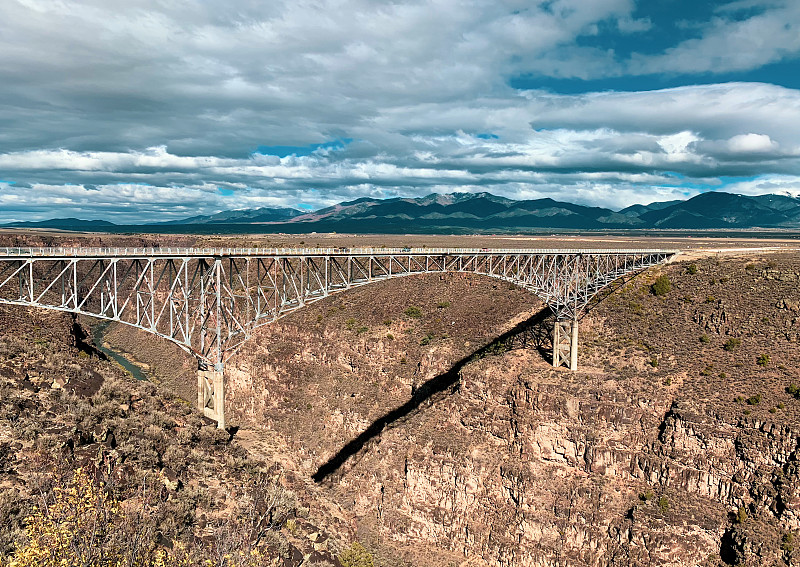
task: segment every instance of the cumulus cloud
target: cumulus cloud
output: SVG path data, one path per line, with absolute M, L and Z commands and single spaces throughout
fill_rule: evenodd
M 750 195 L 779 194 L 795 197 L 800 197 L 800 177 L 796 176 L 782 175 L 766 175 L 755 179 L 750 179 L 733 182 L 718 190 L 739 194 Z
M 455 191 L 488 191 L 516 198 L 547 196 L 597 205 L 621 207 L 665 195 L 671 198 L 695 194 L 699 183 L 714 187 L 720 177 L 775 175 L 800 176 L 800 92 L 761 84 L 728 84 L 637 93 L 597 93 L 569 96 L 535 92 L 511 99 L 495 99 L 473 109 L 455 105 L 425 105 L 383 113 L 370 128 L 362 128 L 359 140 L 322 146 L 303 155 L 271 155 L 256 152 L 240 157 L 175 154 L 164 146 L 124 151 L 31 150 L 0 154 L 0 171 L 11 178 L 28 180 L 28 184 L 0 188 L 7 217 L 25 209 L 10 206 L 30 198 L 30 213 L 41 212 L 34 195 L 41 193 L 69 201 L 82 214 L 89 210 L 123 222 L 150 220 L 155 215 L 171 218 L 235 207 L 303 204 L 319 207 L 362 196 L 385 197 Z M 450 131 L 454 121 L 451 113 L 472 129 Z M 755 124 L 766 134 L 749 131 Z M 771 106 L 777 117 L 762 111 Z M 59 182 L 71 184 L 58 191 Z
M 800 4 L 794 0 L 785 0 L 774 2 L 733 2 L 720 6 L 715 17 L 711 21 L 699 26 L 701 36 L 686 40 L 660 54 L 652 55 L 635 54 L 631 59 L 628 71 L 637 74 L 647 74 L 665 72 L 690 73 L 720 73 L 753 69 L 784 59 L 796 59 L 800 54 Z
M 566 95 L 540 90 L 517 91 L 508 85 L 509 77 L 522 73 L 584 78 L 666 70 L 708 71 L 706 60 L 735 49 L 724 41 L 727 30 L 740 30 L 734 38 L 761 37 L 751 64 L 789 56 L 799 50 L 774 24 L 796 22 L 796 8 L 786 2 L 741 18 L 743 7 L 730 5 L 698 29 L 698 38 L 645 58 L 622 61 L 617 53 L 577 41 L 606 33 L 641 34 L 656 26 L 638 13 L 635 0 L 560 0 L 538 3 L 504 0 L 372 2 L 361 0 L 163 2 L 9 0 L 0 4 L 0 17 L 6 24 L 0 38 L 0 221 L 67 216 L 134 222 L 257 206 L 322 206 L 362 196 L 390 197 L 454 191 L 487 191 L 520 199 L 544 196 L 612 207 L 690 194 L 720 182 L 719 177 L 800 176 L 800 91 L 767 84 L 733 83 L 636 92 L 601 92 Z
M 727 141 L 727 147 L 733 153 L 760 153 L 762 154 L 771 152 L 777 149 L 778 144 L 772 140 L 768 135 L 762 134 L 749 133 L 734 136 Z

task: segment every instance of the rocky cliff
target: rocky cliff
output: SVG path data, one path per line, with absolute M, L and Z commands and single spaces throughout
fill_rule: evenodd
M 656 297 L 649 287 L 659 270 L 648 272 L 596 304 L 581 321 L 580 370 L 553 369 L 547 361 L 546 318 L 537 299 L 502 282 L 464 275 L 412 277 L 371 285 L 316 303 L 263 330 L 236 355 L 228 369 L 227 410 L 241 428 L 237 435 L 249 450 L 280 462 L 289 471 L 293 489 L 308 496 L 313 521 L 348 530 L 374 552 L 382 564 L 530 566 L 583 565 L 779 565 L 796 563 L 795 540 L 800 531 L 800 487 L 797 458 L 800 406 L 791 383 L 799 381 L 800 261 L 791 256 L 703 259 L 662 268 L 673 284 L 670 293 Z

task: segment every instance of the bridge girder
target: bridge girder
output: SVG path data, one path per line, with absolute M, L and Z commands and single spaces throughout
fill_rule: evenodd
M 121 322 L 168 339 L 198 358 L 204 376 L 198 388 L 206 406 L 223 424 L 221 372 L 224 364 L 255 330 L 311 303 L 351 288 L 391 278 L 428 273 L 455 272 L 477 274 L 500 279 L 533 292 L 556 313 L 559 342 L 568 334 L 577 349 L 577 320 L 581 311 L 600 290 L 619 278 L 669 260 L 678 252 L 659 250 L 499 250 L 475 249 L 252 249 L 0 248 L 0 303 L 47 308 Z M 571 368 L 576 368 L 576 349 L 568 356 L 554 351 L 554 365 L 569 358 Z M 570 321 L 569 331 L 563 322 Z

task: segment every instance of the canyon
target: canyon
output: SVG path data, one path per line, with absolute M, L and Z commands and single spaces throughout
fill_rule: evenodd
M 581 369 L 576 373 L 550 367 L 546 358 L 547 345 L 526 337 L 543 306 L 520 289 L 472 276 L 432 275 L 380 283 L 316 304 L 266 328 L 235 357 L 228 373 L 228 405 L 242 443 L 255 452 L 269 455 L 295 474 L 294 491 L 306 491 L 329 503 L 311 508 L 323 512 L 333 503 L 355 533 L 390 564 L 391 557 L 417 565 L 461 564 L 466 559 L 494 565 L 678 565 L 755 560 L 767 564 L 791 559 L 784 537 L 798 531 L 797 401 L 784 391 L 796 377 L 799 263 L 789 255 L 701 260 L 699 264 L 678 263 L 663 269 L 674 285 L 667 297 L 655 297 L 648 288 L 657 271 L 650 272 L 599 303 L 581 323 Z M 119 343 L 135 340 L 136 331 L 120 330 Z M 732 352 L 723 347 L 732 336 L 742 341 Z M 423 314 L 417 319 L 403 314 L 411 304 Z M 762 352 L 771 358 L 766 366 L 756 364 Z M 736 523 L 740 508 L 748 519 Z M 333 521 L 320 514 L 320 525 Z
M 700 255 L 649 271 L 595 302 L 581 321 L 579 370 L 554 369 L 548 359 L 548 312 L 534 296 L 503 282 L 462 274 L 430 274 L 377 283 L 323 300 L 264 328 L 235 355 L 227 368 L 231 440 L 221 440 L 213 451 L 238 451 L 280 473 L 280 485 L 298 498 L 297 523 L 277 528 L 295 552 L 283 556 L 286 565 L 338 564 L 341 550 L 357 540 L 372 554 L 377 565 L 489 565 L 493 566 L 620 565 L 792 565 L 799 559 L 794 544 L 800 532 L 800 487 L 798 465 L 800 402 L 796 396 L 800 350 L 800 261 L 793 253 Z M 153 384 L 143 385 L 155 399 L 192 401 L 196 386 L 194 362 L 176 347 L 145 333 L 119 325 L 106 331 L 108 345 L 147 365 Z M 55 363 L 36 369 L 33 357 L 15 356 L 9 330 L 34 324 L 24 318 L 49 317 L 65 330 L 46 339 L 71 364 L 91 364 L 98 383 L 111 373 L 115 381 L 126 381 L 122 371 L 78 352 L 65 315 L 14 313 L 16 309 L 2 308 L 6 323 L 2 362 L 12 383 L 64 374 Z M 201 484 L 191 466 L 172 472 L 185 490 L 235 492 L 238 481 L 219 455 Z M 668 294 L 655 296 L 650 286 L 658 275 L 666 275 L 673 285 Z M 78 371 L 60 387 L 83 384 Z M 94 322 L 80 319 L 74 324 L 88 332 Z M 37 443 L 35 435 L 19 452 Z M 187 528 L 202 535 L 200 524 Z

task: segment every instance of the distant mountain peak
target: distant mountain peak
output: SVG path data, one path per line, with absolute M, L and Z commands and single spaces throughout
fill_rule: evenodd
M 711 191 L 684 201 L 671 201 L 629 206 L 617 212 L 605 208 L 558 201 L 548 197 L 530 200 L 514 200 L 484 192 L 432 193 L 422 197 L 396 197 L 385 199 L 363 197 L 310 212 L 287 208 L 238 209 L 157 224 L 125 226 L 126 231 L 139 226 L 148 231 L 174 231 L 180 226 L 191 225 L 187 230 L 237 232 L 257 231 L 264 232 L 302 232 L 438 233 L 527 232 L 543 230 L 660 229 L 682 229 L 693 230 L 712 229 L 779 228 L 800 229 L 800 198 L 780 194 L 753 196 Z M 53 219 L 48 221 L 16 223 L 7 226 L 50 228 L 66 230 L 113 230 L 118 226 L 106 221 L 88 221 L 77 219 Z

